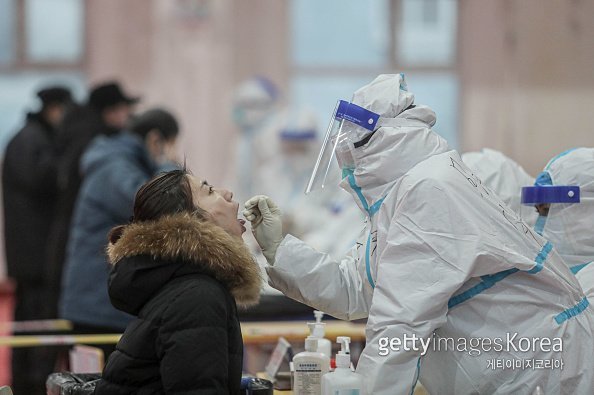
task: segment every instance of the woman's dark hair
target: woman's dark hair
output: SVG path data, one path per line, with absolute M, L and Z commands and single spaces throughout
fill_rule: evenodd
M 136 194 L 134 202 L 133 216 L 130 222 L 154 221 L 164 216 L 182 213 L 189 213 L 201 218 L 206 218 L 206 212 L 194 204 L 191 186 L 188 176 L 188 170 L 184 169 L 170 171 L 156 176 L 141 187 Z M 112 229 L 109 235 L 110 242 L 114 243 L 120 238 L 125 226 L 119 226 Z
M 138 135 L 143 138 L 146 138 L 147 134 L 152 130 L 157 130 L 165 140 L 170 140 L 176 137 L 179 132 L 178 124 L 174 116 L 169 112 L 163 109 L 155 108 L 144 112 L 141 114 L 135 117 L 130 121 L 129 128 L 131 132 Z

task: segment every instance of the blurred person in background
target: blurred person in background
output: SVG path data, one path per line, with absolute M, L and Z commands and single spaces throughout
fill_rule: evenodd
M 111 136 L 122 131 L 132 115 L 135 104 L 139 101 L 139 97 L 134 97 L 124 92 L 118 83 L 109 81 L 94 86 L 90 92 L 87 104 L 73 109 L 67 113 L 62 126 L 60 136 L 60 148 L 62 153 L 58 163 L 58 200 L 56 204 L 56 212 L 49 237 L 47 256 L 48 264 L 48 271 L 47 276 L 52 285 L 52 293 L 48 302 L 52 307 L 54 318 L 58 313 L 58 304 L 62 271 L 65 260 L 67 242 L 75 203 L 82 178 L 80 166 L 80 158 L 92 139 L 98 136 Z
M 253 77 L 242 82 L 236 89 L 233 96 L 232 113 L 232 118 L 239 130 L 239 137 L 237 145 L 237 160 L 235 177 L 237 188 L 235 188 L 238 199 L 242 201 L 252 195 L 254 170 L 259 169 L 273 157 L 277 151 L 277 146 L 273 137 L 263 144 L 257 143 L 257 141 L 262 142 L 261 138 L 262 132 L 275 117 L 277 113 L 280 93 L 275 84 L 265 77 Z
M 123 331 L 132 317 L 126 313 L 116 310 L 110 303 L 107 288 L 109 268 L 105 255 L 106 235 L 112 227 L 127 222 L 132 213 L 134 197 L 140 186 L 160 172 L 174 168 L 176 159 L 175 146 L 178 134 L 178 124 L 173 115 L 163 109 L 153 109 L 143 113 L 131 121 L 129 130 L 109 136 L 102 135 L 95 138 L 83 155 L 81 165 L 83 180 L 76 204 L 69 238 L 60 299 L 60 317 L 72 321 L 77 333 L 117 333 Z M 113 349 L 113 344 L 102 347 L 107 356 Z
M 522 190 L 522 201 L 530 207 L 535 206 L 539 215 L 535 230 L 552 243 L 570 269 L 576 276 L 589 300 L 594 300 L 594 267 L 591 263 L 594 259 L 594 234 L 593 230 L 594 216 L 594 148 L 578 148 L 563 152 L 550 160 L 544 169 L 538 176 L 533 187 L 527 187 Z
M 274 135 L 278 149 L 267 165 L 258 168 L 254 180 L 254 189 L 272 198 L 279 206 L 283 214 L 283 232 L 291 234 L 308 242 L 315 248 L 333 255 L 344 254 L 354 244 L 363 226 L 364 217 L 348 193 L 337 187 L 330 186 L 305 196 L 304 190 L 319 152 L 318 122 L 313 111 L 306 109 L 283 112 L 263 133 L 263 135 Z M 340 180 L 340 173 L 337 167 L 331 170 L 329 177 L 334 178 L 336 185 Z M 274 133 L 267 129 L 274 129 Z
M 312 170 L 312 164 L 315 160 L 319 149 L 317 131 L 317 123 L 313 112 L 305 110 L 298 111 L 285 111 L 276 121 L 271 123 L 262 133 L 273 138 L 268 140 L 266 144 L 279 147 L 266 163 L 258 166 L 253 174 L 253 189 L 259 191 L 273 198 L 283 212 L 284 232 L 294 234 L 301 238 L 309 228 L 316 225 L 310 221 L 299 221 L 302 213 L 298 213 L 294 210 L 299 207 L 301 200 L 305 200 L 304 189 Z M 324 212 L 323 199 L 320 195 L 316 195 L 316 199 L 307 199 L 314 217 Z
M 2 177 L 3 182 L 5 245 L 8 276 L 16 280 L 16 301 L 14 317 L 15 321 L 53 318 L 51 309 L 47 302 L 51 285 L 45 275 L 47 238 L 53 219 L 57 191 L 58 129 L 68 107 L 72 102 L 71 93 L 66 87 L 56 86 L 40 90 L 37 95 L 41 102 L 41 110 L 27 114 L 24 127 L 12 138 L 7 147 L 4 158 Z M 13 349 L 12 359 L 13 387 L 16 393 L 31 394 L 42 394 L 46 377 L 53 369 L 55 359 L 52 350 L 40 348 Z
M 114 306 L 135 316 L 109 359 L 95 391 L 95 395 L 155 394 L 238 394 L 242 372 L 243 344 L 237 309 L 257 303 L 261 284 L 259 269 L 247 246 L 243 243 L 244 221 L 238 219 L 239 204 L 233 200 L 233 193 L 222 188 L 211 186 L 205 179 L 190 175 L 184 170 L 175 170 L 158 176 L 143 186 L 135 197 L 133 219 L 130 224 L 113 228 L 107 253 L 112 267 L 109 284 L 109 295 Z
M 493 149 L 485 148 L 477 152 L 468 152 L 460 155 L 465 164 L 472 169 L 475 175 L 478 176 L 485 186 L 491 189 L 531 227 L 535 225 L 538 214 L 533 208 L 521 204 L 521 188 L 534 182 L 534 177 L 530 176 L 520 165 L 513 160 L 502 153 Z

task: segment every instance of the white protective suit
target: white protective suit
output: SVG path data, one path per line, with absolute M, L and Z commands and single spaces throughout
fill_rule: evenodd
M 583 202 L 574 204 L 552 203 L 543 229 L 543 237 L 550 241 L 558 252 L 576 275 L 585 293 L 590 299 L 594 298 L 594 265 L 589 263 L 594 260 L 594 233 L 593 229 L 594 219 L 594 170 L 594 148 L 578 148 L 563 153 L 555 157 L 550 161 L 538 178 L 538 185 L 579 185 Z
M 414 96 L 403 89 L 401 75 L 383 75 L 354 94 L 353 103 L 381 115 L 378 128 L 367 144 L 356 149 L 354 173 L 342 180 L 341 186 L 350 192 L 368 218 L 365 233 L 349 255 L 337 262 L 288 234 L 276 249 L 275 264 L 267 268 L 270 284 L 292 298 L 342 319 L 350 320 L 367 317 L 366 344 L 356 370 L 365 377 L 369 395 L 411 394 L 418 377 L 430 394 L 530 394 L 540 385 L 546 394 L 588 394 L 594 387 L 593 339 L 594 315 L 575 277 L 548 243 L 531 229 L 490 190 L 482 185 L 447 142 L 430 130 L 436 119 L 433 111 L 423 106 L 412 107 Z M 439 339 L 450 339 L 458 343 L 478 338 L 503 339 L 504 349 L 474 355 L 453 350 L 432 351 Z M 436 333 L 427 353 L 400 348 L 384 355 L 383 338 L 405 340 L 404 336 L 430 339 Z M 492 367 L 494 360 L 515 362 L 525 360 L 564 360 L 563 369 L 504 369 Z M 513 348 L 520 338 L 563 338 L 562 353 L 538 347 L 532 352 L 522 352 Z
M 261 77 L 254 77 L 244 81 L 236 88 L 233 99 L 232 118 L 239 130 L 236 159 L 237 157 L 236 172 L 233 176 L 234 182 L 230 182 L 238 199 L 245 199 L 253 194 L 253 175 L 269 161 L 276 151 L 277 146 L 269 144 L 260 144 L 258 140 L 268 124 L 273 123 L 279 112 L 278 108 L 279 93 L 275 85 L 268 79 Z
M 487 187 L 494 191 L 510 208 L 520 215 L 523 220 L 530 226 L 533 227 L 537 219 L 538 215 L 534 207 L 521 205 L 521 188 L 534 183 L 534 177 L 530 176 L 520 165 L 510 158 L 498 151 L 489 148 L 485 148 L 477 152 L 468 152 L 461 155 L 463 161 L 483 183 Z

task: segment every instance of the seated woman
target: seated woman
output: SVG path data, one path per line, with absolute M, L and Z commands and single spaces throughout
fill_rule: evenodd
M 257 302 L 261 285 L 259 268 L 241 238 L 245 228 L 242 220 L 238 220 L 238 203 L 233 201 L 231 192 L 211 186 L 205 180 L 189 175 L 185 170 L 175 170 L 158 176 L 142 186 L 136 195 L 134 205 L 134 216 L 130 224 L 114 228 L 109 235 L 108 257 L 113 266 L 109 282 L 109 294 L 114 307 L 138 317 L 127 328 L 105 367 L 102 380 L 97 385 L 95 394 L 177 393 L 234 394 L 239 392 L 242 368 L 243 346 L 236 305 L 247 306 Z

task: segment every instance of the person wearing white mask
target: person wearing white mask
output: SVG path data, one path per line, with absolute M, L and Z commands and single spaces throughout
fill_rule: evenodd
M 513 210 L 520 215 L 523 220 L 532 228 L 535 224 L 538 214 L 535 209 L 521 204 L 520 197 L 522 187 L 534 183 L 534 177 L 530 176 L 520 165 L 510 158 L 498 151 L 489 148 L 485 148 L 480 151 L 474 152 L 467 152 L 461 155 L 463 161 L 483 183 L 483 185 L 491 189 Z
M 282 236 L 280 211 L 270 198 L 258 195 L 247 202 L 244 214 L 252 223 L 252 230 L 268 261 L 269 283 L 289 296 L 341 319 L 350 320 L 367 317 L 366 344 L 356 370 L 365 377 L 368 394 L 411 394 L 418 377 L 430 394 L 530 394 L 539 386 L 547 393 L 589 393 L 594 387 L 594 363 L 592 359 L 594 315 L 577 281 L 550 244 L 531 229 L 489 189 L 484 187 L 447 142 L 431 130 L 436 120 L 434 112 L 427 107 L 414 104 L 414 95 L 407 90 L 403 75 L 381 75 L 368 85 L 356 91 L 351 102 L 339 101 L 307 190 L 323 184 L 328 164 L 335 156 L 345 175 L 340 185 L 351 194 L 367 217 L 366 233 L 349 255 L 337 262 L 290 235 Z M 478 339 L 504 339 L 510 333 L 529 341 L 545 338 L 562 345 L 562 351 L 538 346 L 525 353 L 511 348 L 496 349 L 483 347 L 478 355 L 448 346 L 448 339 L 458 344 Z M 497 369 L 489 363 L 495 360 L 517 362 L 526 359 L 563 360 L 563 369 L 538 370 L 532 369 Z M 402 344 L 409 338 L 421 339 L 425 347 Z
M 345 243 L 331 229 L 330 222 L 353 211 L 357 214 L 356 219 L 349 215 L 349 220 L 358 220 L 362 225 L 363 219 L 349 195 L 337 187 L 333 189 L 329 188 L 307 195 L 303 193 L 310 176 L 312 163 L 316 160 L 319 148 L 318 124 L 314 113 L 306 108 L 286 112 L 279 117 L 282 121 L 275 122 L 268 127 L 275 129 L 278 152 L 268 166 L 262 166 L 254 177 L 253 189 L 272 198 L 283 212 L 283 231 L 309 241 L 314 245 L 323 248 L 330 244 L 336 244 L 344 246 L 347 241 L 354 245 L 354 234 L 345 235 Z M 345 202 L 343 198 L 349 198 L 349 203 Z M 268 136 L 272 133 L 265 131 Z M 336 176 L 337 171 L 331 175 Z M 269 140 L 269 144 L 275 143 Z
M 592 230 L 592 221 L 594 217 L 594 148 L 579 148 L 566 151 L 552 158 L 537 178 L 533 186 L 522 188 L 522 201 L 525 205 L 536 206 L 539 215 L 535 230 L 545 238 L 550 241 L 578 279 L 585 293 L 591 300 L 594 296 L 594 265 L 590 264 L 594 257 L 594 234 Z
M 317 123 L 314 114 L 306 109 L 297 111 L 287 111 L 280 115 L 277 120 L 269 125 L 264 133 L 270 137 L 266 144 L 278 147 L 277 151 L 267 165 L 260 167 L 254 177 L 253 189 L 272 197 L 282 209 L 285 215 L 283 219 L 286 231 L 302 236 L 307 231 L 299 226 L 299 218 L 293 215 L 295 209 L 303 198 L 304 187 L 311 173 L 311 164 L 315 159 L 318 147 Z M 311 207 L 311 211 L 319 215 L 318 211 L 323 210 L 318 199 L 315 205 Z
M 253 174 L 273 157 L 276 151 L 276 145 L 258 143 L 259 136 L 266 127 L 275 117 L 278 111 L 278 104 L 280 100 L 279 90 L 273 82 L 266 78 L 259 76 L 244 80 L 236 89 L 233 97 L 232 108 L 232 119 L 240 131 L 237 147 L 237 155 L 236 172 L 234 176 L 235 182 L 229 181 L 236 186 L 235 190 L 239 199 L 243 199 L 252 194 Z

